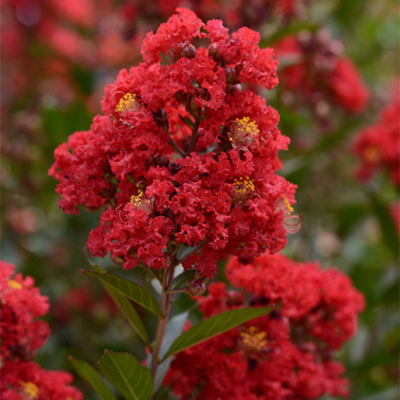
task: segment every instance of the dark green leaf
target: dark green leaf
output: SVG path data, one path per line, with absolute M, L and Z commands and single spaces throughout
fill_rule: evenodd
M 251 308 L 231 310 L 211 317 L 199 323 L 186 331 L 177 339 L 175 341 L 165 356 L 164 359 L 170 356 L 204 341 L 244 323 L 254 318 L 265 315 L 271 311 L 271 307 L 264 307 L 262 308 Z
M 87 381 L 93 388 L 102 400 L 116 400 L 115 396 L 105 382 L 101 378 L 98 372 L 91 366 L 85 362 L 77 359 L 69 355 L 69 360 L 80 377 Z
M 151 372 L 148 368 L 141 366 L 133 355 L 126 353 L 119 353 L 108 350 L 105 350 L 105 354 L 99 363 L 99 369 L 121 395 L 128 400 L 149 400 L 152 391 L 153 383 Z
M 122 313 L 123 313 L 133 328 L 142 340 L 147 344 L 149 344 L 149 339 L 145 329 L 141 320 L 138 314 L 135 309 L 127 298 L 118 290 L 113 287 L 102 280 L 102 284 L 113 299 Z M 92 265 L 92 268 L 98 273 L 105 273 L 104 269 L 97 265 Z
M 174 289 L 186 282 L 188 282 L 190 278 L 192 278 L 196 273 L 196 271 L 194 270 L 187 270 L 175 277 L 171 284 L 171 285 L 170 289 Z
M 162 316 L 161 311 L 158 304 L 156 300 L 151 293 L 138 284 L 113 274 L 107 273 L 102 274 L 97 272 L 87 271 L 82 270 L 81 272 L 86 275 L 93 276 L 101 280 L 124 295 L 145 308 L 159 316 Z
M 186 117 L 181 117 L 183 116 L 179 115 L 180 119 L 188 126 L 192 128 L 194 127 L 194 125 L 193 121 Z

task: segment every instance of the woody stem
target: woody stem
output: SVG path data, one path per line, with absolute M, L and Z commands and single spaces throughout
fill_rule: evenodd
M 161 306 L 161 310 L 162 316 L 158 318 L 157 328 L 155 342 L 152 354 L 151 369 L 152 374 L 154 380 L 156 375 L 157 369 L 159 362 L 159 354 L 165 332 L 166 327 L 169 317 L 171 309 L 172 301 L 175 293 L 169 293 L 168 290 L 170 286 L 173 279 L 174 274 L 175 264 L 172 264 L 171 266 L 164 270 L 162 281 Z
M 197 137 L 198 130 L 200 123 L 200 118 L 196 118 L 196 120 L 193 128 L 189 146 L 185 156 L 189 155 L 195 148 Z

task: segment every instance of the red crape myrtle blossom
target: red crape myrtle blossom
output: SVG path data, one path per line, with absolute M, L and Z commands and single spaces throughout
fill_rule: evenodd
M 242 84 L 254 84 L 270 89 L 278 83 L 276 75 L 277 61 L 273 59 L 273 49 L 258 49 L 259 34 L 247 28 L 242 28 L 230 36 L 220 20 L 211 20 L 206 25 L 190 10 L 178 8 L 178 12 L 156 31 L 148 34 L 142 45 L 143 63 L 129 71 L 121 70 L 114 85 L 108 85 L 102 104 L 103 115 L 96 115 L 89 131 L 75 133 L 55 151 L 56 161 L 48 173 L 60 181 L 56 191 L 62 196 L 60 207 L 67 213 L 78 213 L 78 204 L 89 210 L 104 208 L 100 225 L 90 233 L 88 246 L 93 256 L 104 256 L 109 252 L 113 260 L 129 269 L 141 263 L 146 266 L 161 269 L 179 261 L 187 268 L 195 267 L 206 276 L 214 275 L 216 262 L 236 253 L 243 262 L 250 262 L 267 249 L 273 253 L 283 248 L 286 242 L 285 220 L 292 209 L 295 187 L 275 172 L 282 166 L 276 152 L 287 147 L 289 139 L 281 135 L 276 126 L 279 120 L 277 112 L 266 104 L 264 99 L 250 91 L 242 90 Z M 176 259 L 177 249 L 183 245 L 195 248 L 185 260 Z M 196 47 L 199 39 L 209 43 L 208 48 Z
M 14 265 L 0 261 L 0 297 L 1 317 L 0 326 L 1 348 L 1 357 L 3 361 L 16 359 L 21 360 L 33 358 L 36 350 L 43 345 L 49 334 L 49 328 L 47 322 L 36 319 L 46 314 L 49 308 L 48 298 L 40 295 L 38 288 L 34 287 L 34 280 L 28 276 L 23 278 L 21 274 L 15 275 Z
M 363 296 L 353 287 L 349 278 L 342 272 L 333 268 L 322 270 L 317 262 L 297 263 L 280 254 L 273 255 L 265 254 L 257 259 L 252 265 L 243 265 L 236 258 L 232 258 L 227 266 L 227 276 L 234 287 L 240 287 L 254 295 L 252 300 L 253 304 L 262 303 L 279 304 L 279 310 L 281 314 L 300 326 L 313 336 L 321 340 L 331 348 L 337 349 L 354 334 L 357 326 L 357 314 L 364 309 L 364 303 Z
M 299 99 L 310 105 L 318 118 L 322 121 L 326 119 L 331 106 L 338 106 L 350 113 L 358 113 L 364 111 L 369 97 L 369 91 L 363 82 L 360 74 L 351 59 L 342 55 L 343 49 L 342 43 L 332 39 L 329 31 L 322 29 L 314 35 L 308 32 L 303 32 L 296 36 L 290 36 L 279 42 L 276 46 L 277 56 L 291 60 L 290 65 L 283 69 L 280 75 L 281 79 L 281 88 L 291 95 L 295 94 Z M 286 101 L 294 101 L 287 95 Z
M 378 122 L 363 129 L 358 135 L 355 140 L 354 147 L 354 151 L 360 159 L 361 163 L 356 173 L 358 178 L 363 181 L 370 179 L 374 173 L 379 170 L 388 171 L 392 182 L 398 186 L 400 183 L 400 82 L 397 82 L 397 87 L 394 94 L 392 102 L 383 109 Z
M 206 318 L 231 309 L 270 304 L 274 310 L 267 316 L 258 318 L 178 354 L 174 359 L 163 385 L 170 385 L 176 395 L 183 399 L 207 399 L 270 400 L 317 399 L 322 395 L 343 396 L 348 395 L 348 380 L 343 376 L 345 367 L 334 359 L 334 351 L 354 333 L 357 315 L 364 306 L 362 295 L 353 288 L 348 278 L 343 273 L 332 269 L 323 272 L 316 263 L 296 264 L 282 255 L 263 255 L 251 265 L 244 266 L 234 257 L 227 265 L 227 276 L 233 286 L 240 286 L 246 290 L 247 295 L 237 290 L 227 290 L 225 283 L 214 283 L 209 286 L 209 295 L 197 299 L 200 303 L 200 309 Z
M 2 400 L 32 400 L 36 399 L 45 400 L 79 400 L 83 399 L 82 393 L 75 388 L 69 385 L 73 379 L 72 375 L 64 371 L 43 370 L 37 363 L 29 361 L 25 362 L 8 361 L 3 366 L 1 373 L 1 384 L 0 391 Z
M 69 373 L 62 371 L 46 371 L 41 369 L 39 365 L 32 361 L 38 348 L 42 346 L 50 332 L 47 322 L 35 319 L 47 313 L 49 306 L 47 297 L 40 295 L 38 288 L 34 287 L 34 280 L 29 276 L 23 278 L 21 274 L 15 274 L 14 266 L 0 260 L 0 307 L 1 311 L 0 332 L 1 345 L 0 398 L 6 400 L 30 400 L 34 399 L 49 400 L 81 400 L 84 396 L 76 389 L 68 385 L 74 379 Z

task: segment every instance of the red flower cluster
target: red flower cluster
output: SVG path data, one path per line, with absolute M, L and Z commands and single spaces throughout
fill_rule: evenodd
M 40 295 L 38 288 L 34 287 L 34 280 L 28 276 L 23 278 L 21 274 L 14 275 L 14 265 L 0 261 L 0 298 L 1 318 L 0 327 L 1 349 L 1 375 L 0 390 L 1 398 L 5 400 L 29 400 L 33 399 L 52 400 L 82 400 L 82 395 L 76 388 L 67 385 L 73 380 L 73 376 L 63 371 L 50 371 L 42 370 L 38 364 L 32 361 L 38 348 L 42 346 L 49 334 L 49 328 L 46 322 L 35 319 L 47 313 L 49 306 L 47 297 Z
M 400 185 L 400 84 L 397 82 L 397 88 L 394 94 L 392 102 L 383 109 L 378 122 L 363 129 L 356 138 L 354 145 L 354 151 L 362 161 L 357 173 L 358 178 L 364 181 L 368 180 L 376 170 L 385 170 L 389 172 L 392 182 L 396 185 Z
M 316 399 L 325 394 L 345 396 L 348 392 L 348 380 L 343 377 L 344 367 L 334 360 L 334 350 L 340 347 L 355 331 L 357 314 L 365 307 L 363 297 L 351 284 L 350 280 L 342 273 L 332 268 L 322 272 L 317 263 L 296 264 L 282 255 L 271 256 L 267 254 L 255 260 L 253 265 L 244 266 L 234 257 L 227 265 L 227 275 L 232 286 L 244 288 L 250 296 L 236 290 L 227 290 L 225 283 L 214 283 L 209 286 L 209 295 L 197 299 L 200 303 L 200 309 L 206 317 L 232 309 L 246 307 L 246 297 L 252 306 L 273 305 L 273 311 L 267 316 L 256 319 L 178 354 L 173 361 L 163 384 L 172 386 L 174 393 L 185 399 L 227 400 L 232 398 L 243 400 Z
M 41 347 L 46 340 L 50 332 L 47 323 L 37 318 L 45 315 L 49 310 L 48 298 L 40 295 L 38 288 L 34 287 L 34 279 L 28 276 L 24 278 L 19 274 L 12 278 L 14 274 L 14 265 L 0 261 L 0 295 L 1 317 L 0 327 L 1 347 L 1 356 L 3 360 L 11 360 L 15 359 L 19 360 L 32 359 L 37 349 Z
M 101 225 L 91 232 L 88 245 L 93 256 L 104 256 L 110 251 L 112 259 L 130 269 L 139 263 L 160 269 L 176 261 L 176 252 L 181 245 L 199 248 L 182 262 L 186 268 L 195 267 L 208 276 L 215 274 L 215 262 L 236 253 L 246 263 L 269 249 L 272 253 L 284 248 L 286 241 L 284 220 L 293 208 L 295 186 L 275 174 L 281 164 L 277 156 L 278 150 L 286 148 L 289 141 L 276 127 L 279 117 L 276 111 L 266 105 L 264 99 L 249 90 L 242 91 L 242 84 L 256 84 L 269 89 L 279 83 L 276 75 L 277 61 L 273 59 L 273 49 L 258 49 L 259 34 L 244 27 L 230 36 L 220 20 L 211 20 L 206 25 L 191 11 L 179 7 L 178 14 L 173 16 L 154 33 L 149 33 L 142 46 L 143 63 L 129 71 L 122 70 L 114 84 L 107 86 L 102 108 L 104 115 L 95 116 L 90 131 L 75 133 L 55 151 L 56 161 L 49 173 L 60 181 L 56 191 L 63 197 L 59 204 L 65 212 L 77 213 L 79 203 L 89 210 L 108 207 L 101 217 Z M 208 49 L 197 45 L 199 39 L 211 41 Z
M 322 119 L 328 115 L 330 105 L 337 105 L 349 112 L 354 113 L 362 112 L 365 108 L 369 97 L 369 92 L 362 79 L 356 67 L 350 59 L 342 55 L 343 44 L 333 39 L 327 30 L 320 30 L 315 35 L 305 32 L 296 37 L 292 36 L 286 38 L 276 45 L 277 56 L 290 60 L 291 65 L 283 69 L 280 76 L 283 89 L 293 92 L 314 109 L 316 116 Z

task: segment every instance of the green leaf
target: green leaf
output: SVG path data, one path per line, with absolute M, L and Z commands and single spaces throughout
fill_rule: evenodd
M 133 355 L 126 353 L 121 353 L 105 350 L 104 356 L 99 363 L 99 369 L 121 395 L 128 400 L 148 400 L 150 397 L 152 392 L 153 382 L 151 372 L 148 368 L 141 366 Z
M 108 284 L 103 280 L 102 283 L 106 290 L 113 299 L 117 305 L 120 310 L 124 315 L 135 331 L 144 342 L 149 345 L 150 343 L 147 333 L 139 316 L 135 309 L 127 298 L 119 291 Z M 92 265 L 92 268 L 98 273 L 105 273 L 105 270 L 101 267 L 97 265 Z
M 260 308 L 251 308 L 231 310 L 211 317 L 199 323 L 186 331 L 177 339 L 175 341 L 163 359 L 193 346 L 229 330 L 250 320 L 257 317 L 263 316 L 271 311 L 271 307 L 264 307 Z
M 98 372 L 91 366 L 85 362 L 75 358 L 69 355 L 69 360 L 80 377 L 87 381 L 93 388 L 102 400 L 116 400 L 115 396 L 105 382 L 101 378 Z
M 158 304 L 156 300 L 151 293 L 138 284 L 113 274 L 107 273 L 99 273 L 90 271 L 80 270 L 85 275 L 93 276 L 101 280 L 119 292 L 145 308 L 159 316 L 162 316 L 162 314 Z
M 189 270 L 182 272 L 182 273 L 175 277 L 171 284 L 170 289 L 174 289 L 181 285 L 182 284 L 189 281 L 189 279 L 193 277 L 196 273 L 196 271 L 194 270 Z
M 188 126 L 192 128 L 194 127 L 194 125 L 193 121 L 186 117 L 181 117 L 183 116 L 179 115 L 180 119 Z

